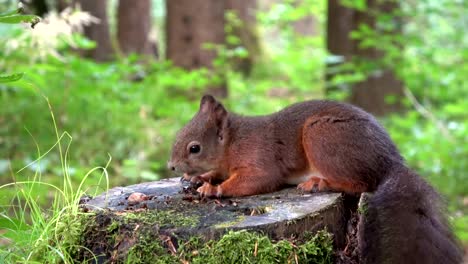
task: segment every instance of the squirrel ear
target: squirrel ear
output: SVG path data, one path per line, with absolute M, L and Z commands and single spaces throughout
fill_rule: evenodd
M 227 115 L 227 111 L 221 103 L 216 100 L 213 96 L 209 95 L 204 95 L 201 100 L 200 103 L 200 108 L 199 112 L 202 113 L 210 115 L 216 123 L 216 125 L 218 129 L 218 133 L 222 133 L 221 132 L 225 125 L 226 115 Z
M 204 95 L 201 99 L 200 103 L 200 107 L 199 111 L 203 113 L 206 113 L 210 111 L 217 102 L 215 98 L 211 95 Z
M 222 119 L 225 115 L 227 112 L 223 105 L 219 102 L 211 95 L 204 95 L 201 100 L 200 103 L 200 110 L 198 110 L 202 113 L 207 113 L 214 114 L 216 119 Z

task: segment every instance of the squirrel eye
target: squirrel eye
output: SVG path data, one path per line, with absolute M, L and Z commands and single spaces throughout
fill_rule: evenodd
M 193 154 L 199 153 L 201 149 L 200 145 L 196 144 L 191 146 L 190 145 L 189 152 Z

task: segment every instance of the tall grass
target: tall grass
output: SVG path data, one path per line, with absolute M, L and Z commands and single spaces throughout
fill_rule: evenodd
M 80 199 L 85 195 L 96 195 L 100 188 L 94 188 L 105 184 L 105 189 L 109 189 L 109 180 L 107 168 L 111 160 L 110 155 L 107 164 L 103 167 L 96 167 L 87 172 L 78 184 L 73 182 L 68 163 L 72 137 L 68 132 L 60 133 L 50 103 L 45 96 L 47 102 L 55 131 L 56 143 L 44 153 L 41 152 L 36 141 L 34 141 L 37 148 L 37 159 L 13 174 L 13 182 L 0 186 L 0 194 L 13 193 L 9 205 L 1 205 L 0 218 L 0 262 L 5 263 L 73 263 L 73 254 L 80 250 L 84 250 L 80 244 L 83 225 L 83 215 L 89 214 L 80 209 Z M 40 165 L 42 159 L 54 150 L 59 152 L 61 167 L 61 174 L 54 177 L 61 177 L 60 186 L 43 181 Z M 16 181 L 20 174 L 27 172 L 32 165 L 39 165 L 33 174 L 23 181 Z M 95 185 L 88 184 L 91 175 L 101 172 Z M 45 205 L 41 196 L 47 196 Z

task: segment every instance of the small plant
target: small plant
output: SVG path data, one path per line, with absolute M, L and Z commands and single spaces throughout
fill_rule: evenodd
M 29 165 L 36 164 L 40 166 L 41 160 L 54 149 L 58 149 L 62 170 L 58 176 L 62 178 L 62 184 L 59 186 L 43 181 L 41 171 L 37 170 L 32 177 L 24 181 L 16 181 L 0 186 L 0 192 L 6 193 L 12 190 L 16 193 L 12 196 L 10 205 L 2 205 L 0 215 L 0 228 L 7 232 L 2 233 L 1 238 L 9 247 L 0 247 L 0 260 L 9 263 L 19 262 L 64 263 L 73 263 L 72 255 L 80 247 L 80 242 L 83 226 L 80 215 L 86 214 L 80 208 L 80 198 L 92 191 L 86 184 L 92 174 L 98 171 L 102 171 L 101 176 L 95 184 L 100 187 L 104 182 L 106 190 L 108 186 L 107 166 L 94 168 L 84 175 L 78 185 L 72 184 L 72 177 L 69 172 L 68 156 L 72 138 L 67 132 L 59 133 L 53 112 L 50 110 L 57 139 L 56 144 L 43 154 L 38 147 L 38 158 Z M 17 172 L 16 175 L 24 171 L 25 167 Z M 47 196 L 45 204 L 43 196 Z M 44 206 L 51 203 L 51 206 Z M 68 143 L 64 144 L 67 139 Z

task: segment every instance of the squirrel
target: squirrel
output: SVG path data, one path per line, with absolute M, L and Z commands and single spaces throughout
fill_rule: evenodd
M 168 167 L 174 171 L 182 173 L 187 180 L 205 182 L 196 190 L 204 197 L 233 197 L 253 195 L 275 191 L 288 184 L 296 185 L 301 191 L 337 191 L 354 194 L 367 192 L 373 193 L 367 201 L 365 210 L 358 223 L 358 244 L 361 263 L 461 263 L 463 255 L 460 246 L 452 233 L 446 220 L 443 201 L 437 192 L 422 178 L 406 166 L 403 158 L 385 130 L 372 115 L 357 107 L 345 103 L 320 100 L 297 103 L 270 115 L 247 117 L 228 112 L 222 104 L 209 94 L 201 98 L 199 110 L 191 120 L 177 133 Z M 222 182 L 213 186 L 214 181 Z

